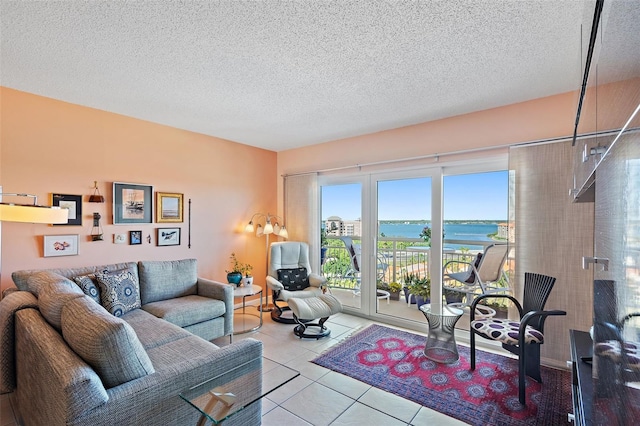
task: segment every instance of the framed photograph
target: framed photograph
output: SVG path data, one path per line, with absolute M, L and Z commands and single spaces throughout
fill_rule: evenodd
M 44 235 L 44 257 L 65 256 L 69 256 L 78 255 L 78 250 L 79 234 L 73 235 Z
M 180 234 L 181 228 L 157 228 L 157 246 L 167 246 L 180 245 Z
M 125 224 L 152 223 L 152 213 L 153 209 L 152 200 L 153 188 L 149 185 L 113 182 L 113 218 L 114 224 Z
M 174 193 L 156 192 L 156 223 L 179 223 L 183 222 L 183 194 L 179 193 Z
M 69 213 L 68 218 L 68 222 L 65 224 L 53 224 L 53 226 L 67 226 L 71 225 L 78 226 L 82 226 L 82 196 L 80 195 L 60 194 L 52 193 L 52 198 L 51 202 L 52 206 L 58 206 L 62 208 L 68 209 Z
M 132 245 L 138 245 L 142 244 L 142 231 L 129 231 L 129 244 Z

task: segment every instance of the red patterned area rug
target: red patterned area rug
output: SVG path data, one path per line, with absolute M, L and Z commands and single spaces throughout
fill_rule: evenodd
M 516 359 L 476 350 L 476 371 L 469 371 L 469 347 L 458 345 L 460 360 L 451 364 L 434 363 L 423 355 L 426 337 L 378 325 L 372 325 L 330 349 L 313 361 L 315 363 L 468 423 L 474 425 L 567 425 L 567 413 L 572 412 L 570 372 L 542 367 L 542 385 L 527 377 L 527 406 L 523 407 L 518 400 L 518 367 Z

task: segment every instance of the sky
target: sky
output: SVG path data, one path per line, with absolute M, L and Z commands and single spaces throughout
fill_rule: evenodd
M 508 207 L 508 171 L 444 176 L 444 220 L 506 220 Z M 431 197 L 431 178 L 407 179 L 383 181 L 378 183 L 379 220 L 403 220 L 430 219 Z M 345 220 L 354 220 L 361 217 L 361 184 L 347 184 L 322 186 L 322 220 L 326 219 L 330 216 L 338 216 Z

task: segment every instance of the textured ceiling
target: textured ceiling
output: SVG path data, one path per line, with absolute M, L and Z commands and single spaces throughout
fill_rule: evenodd
M 579 89 L 585 44 L 581 45 L 581 32 L 589 33 L 594 0 L 536 1 L 467 0 L 417 1 L 265 1 L 261 2 L 213 1 L 166 2 L 148 1 L 0 1 L 1 41 L 0 84 L 11 88 L 277 151 L 404 126 Z

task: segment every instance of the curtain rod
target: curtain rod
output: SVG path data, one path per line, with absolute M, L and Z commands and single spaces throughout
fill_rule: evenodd
M 295 173 L 291 173 L 280 175 L 283 177 L 297 176 L 309 174 L 318 174 L 365 167 L 369 167 L 381 165 L 423 160 L 431 158 L 435 158 L 437 163 L 441 157 L 460 155 L 464 154 L 502 149 L 503 148 L 517 148 L 544 144 L 564 142 L 574 139 L 572 135 L 566 136 L 528 141 L 505 145 L 477 148 L 450 152 L 429 154 L 420 156 L 395 159 L 336 167 Z M 597 136 L 603 136 L 618 133 L 621 129 L 607 131 L 586 133 L 577 137 L 577 139 L 582 139 Z

